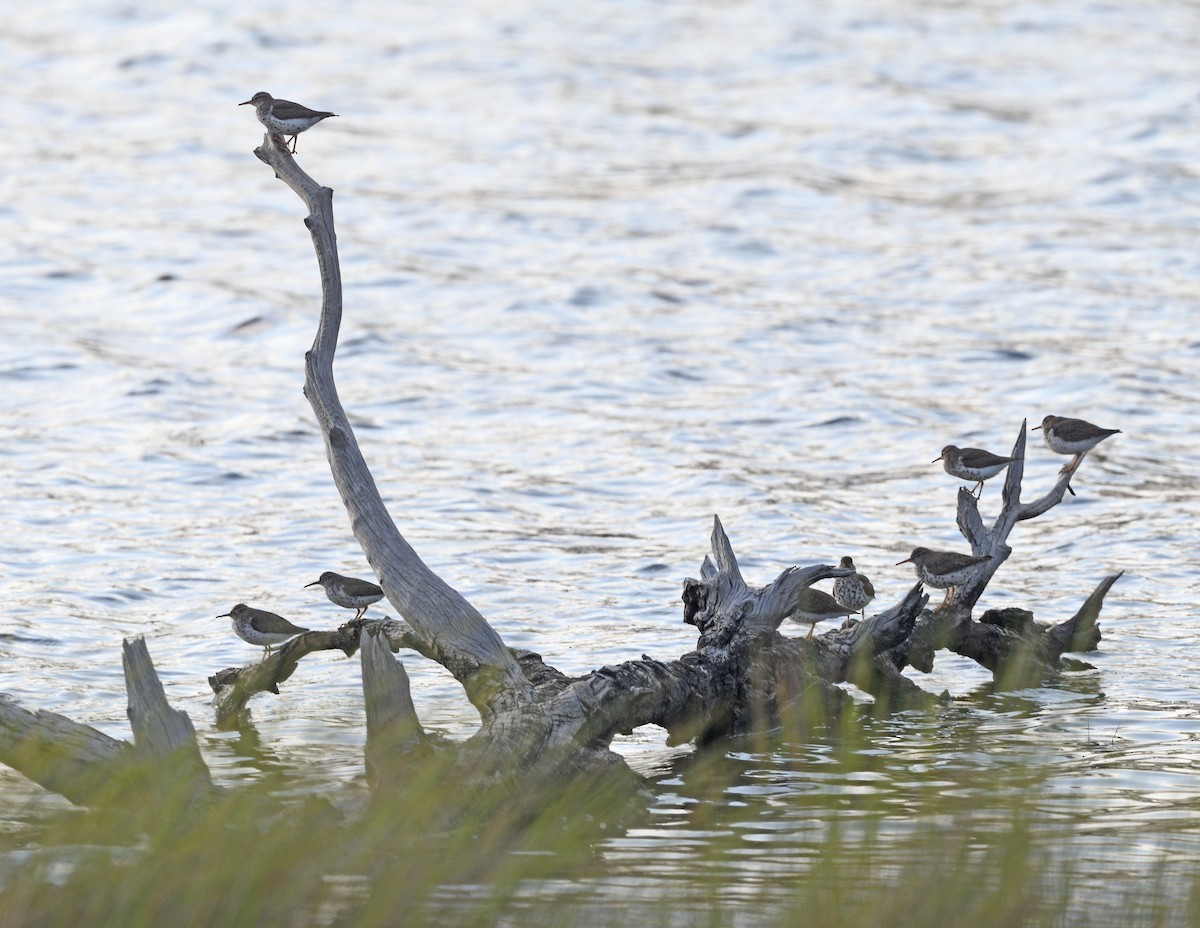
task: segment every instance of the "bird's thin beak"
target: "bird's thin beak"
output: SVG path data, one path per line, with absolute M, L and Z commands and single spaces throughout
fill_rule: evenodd
M 897 566 L 904 563 L 912 562 L 912 560 L 911 556 L 899 562 L 897 562 Z
M 1041 428 L 1041 426 L 1039 425 L 1037 426 L 1031 427 L 1031 430 L 1040 430 Z
M 247 105 L 253 103 L 251 102 L 253 101 L 249 100 L 243 102 L 237 105 Z
M 321 581 L 317 580 L 307 584 L 305 584 L 303 588 L 307 588 L 315 585 L 319 585 Z
M 224 614 L 216 616 L 215 615 L 216 618 L 227 617 L 232 617 L 230 613 L 226 613 L 228 614 Z
M 932 460 L 931 463 L 932 463 L 943 460 L 943 455 L 939 455 L 939 457 Z

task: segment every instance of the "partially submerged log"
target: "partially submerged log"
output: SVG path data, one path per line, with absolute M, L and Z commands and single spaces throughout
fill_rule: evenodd
M 971 652 L 998 675 L 1013 666 L 1035 667 L 1038 680 L 1055 670 L 1064 647 L 1093 644 L 1096 632 L 1075 619 L 1049 631 L 1033 623 L 1019 630 L 971 620 L 971 612 L 998 566 L 1010 555 L 1006 537 L 1016 523 L 1044 513 L 1060 501 L 1083 458 L 1073 462 L 1047 494 L 1032 503 L 1020 504 L 1025 434 L 1023 425 L 1007 476 L 1002 512 L 990 531 L 983 526 L 975 499 L 960 490 L 958 522 L 974 551 L 993 557 L 960 591 L 953 610 L 926 611 L 928 600 L 917 585 L 893 608 L 805 643 L 777 633 L 800 591 L 819 580 L 846 572 L 829 566 L 787 568 L 769 585 L 752 589 L 742 577 L 732 547 L 718 518 L 714 520 L 710 554 L 701 565 L 700 578 L 683 582 L 684 619 L 700 631 L 696 649 L 672 662 L 645 657 L 570 680 L 534 653 L 510 650 L 474 608 L 427 568 L 396 529 L 374 483 L 339 400 L 331 371 L 343 304 L 330 189 L 318 186 L 269 135 L 255 153 L 304 201 L 322 280 L 322 311 L 314 346 L 306 357 L 306 394 L 322 429 L 332 474 L 349 514 L 351 527 L 391 604 L 407 621 L 388 633 L 394 647 L 412 646 L 451 671 L 481 713 L 481 729 L 463 748 L 462 761 L 480 776 L 513 776 L 546 764 L 552 767 L 611 762 L 607 746 L 614 735 L 649 723 L 665 728 L 672 743 L 728 737 L 777 724 L 787 708 L 815 692 L 828 710 L 847 702 L 837 684 L 850 681 L 891 707 L 928 704 L 932 697 L 899 672 L 908 665 L 927 670 L 940 646 Z M 1092 622 L 1111 580 L 1093 595 Z M 371 674 L 364 663 L 364 686 Z
M 19 771 L 34 782 L 78 805 L 103 804 L 113 798 L 109 784 L 124 781 L 134 765 L 133 746 L 54 712 L 26 710 L 7 696 L 0 696 L 0 763 Z
M 170 797 L 172 810 L 185 809 L 214 795 L 215 791 L 197 745 L 193 726 L 186 714 L 169 706 L 143 638 L 124 641 L 123 659 L 134 743 L 117 740 L 93 728 L 48 711 L 29 712 L 8 699 L 0 698 L 0 761 L 77 805 L 137 807 L 151 814 L 161 799 Z
M 778 633 L 803 591 L 815 582 L 853 572 L 826 565 L 787 568 L 763 587 L 748 585 L 720 520 L 714 517 L 709 554 L 701 563 L 700 578 L 683 581 L 683 620 L 698 628 L 696 649 L 671 661 L 644 656 L 572 679 L 533 652 L 510 649 L 474 607 L 425 565 L 393 524 L 337 396 L 332 369 L 343 305 L 330 189 L 318 186 L 269 134 L 255 154 L 303 199 L 321 274 L 323 300 L 316 338 L 306 357 L 305 392 L 322 432 L 333 479 L 346 507 L 352 529 L 390 602 L 404 620 L 354 620 L 331 632 L 305 632 L 256 665 L 219 671 L 210 678 L 219 722 L 242 718 L 249 699 L 260 692 L 278 693 L 301 659 L 315 651 L 338 649 L 350 656 L 360 649 L 367 727 L 366 762 L 369 782 L 378 796 L 402 788 L 407 770 L 434 763 L 469 786 L 462 801 L 520 790 L 535 797 L 537 784 L 585 772 L 632 774 L 609 746 L 615 736 L 649 724 L 665 729 L 669 743 L 720 741 L 793 724 L 818 725 L 854 704 L 839 684 L 853 683 L 887 709 L 926 706 L 936 699 L 901 672 L 907 665 L 927 672 L 941 647 L 964 654 L 992 671 L 998 686 L 1031 685 L 1061 670 L 1064 651 L 1093 648 L 1100 638 L 1095 618 L 1117 574 L 1103 580 L 1072 620 L 1047 628 L 1019 609 L 986 614 L 977 622 L 971 614 L 996 570 L 1012 553 L 1006 541 L 1016 523 L 1045 513 L 1060 502 L 1083 458 L 1071 462 L 1048 493 L 1028 504 L 1020 501 L 1025 443 L 1024 425 L 1014 448 L 999 515 L 991 528 L 984 527 L 975 498 L 964 488 L 958 494 L 958 525 L 975 553 L 991 557 L 959 590 L 952 605 L 931 611 L 920 583 L 891 608 L 806 641 Z M 213 792 L 188 719 L 169 708 L 141 640 L 125 645 L 134 747 L 49 713 L 30 713 L 0 699 L 0 760 L 79 803 L 104 801 L 104 778 L 151 761 L 153 788 L 172 785 L 192 802 Z M 444 743 L 424 732 L 413 706 L 404 670 L 391 653 L 407 647 L 442 665 L 457 679 L 480 714 L 480 729 L 461 745 Z

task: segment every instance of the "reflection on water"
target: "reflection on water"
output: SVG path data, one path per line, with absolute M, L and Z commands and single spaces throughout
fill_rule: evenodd
M 1079 496 L 1018 529 L 984 606 L 1029 605 L 1041 620 L 1067 619 L 1104 574 L 1126 571 L 1104 604 L 1102 649 L 1056 687 L 995 698 L 978 667 L 947 656 L 921 684 L 959 700 L 940 714 L 875 721 L 851 777 L 833 744 L 737 753 L 693 796 L 686 761 L 645 729 L 617 747 L 654 780 L 655 824 L 615 839 L 603 853 L 630 874 L 702 874 L 717 835 L 731 843 L 723 865 L 743 873 L 814 857 L 828 828 L 904 832 L 921 822 L 924 793 L 947 794 L 983 811 L 1006 795 L 1010 761 L 1038 764 L 1037 808 L 1047 827 L 1092 816 L 1080 870 L 1126 873 L 1160 850 L 1183 857 L 1194 823 L 1198 683 L 1184 655 L 1198 638 L 1197 501 L 1196 204 L 1200 199 L 1192 5 L 867 3 L 796 8 L 763 2 L 570 6 L 469 3 L 450 16 L 428 7 L 315 6 L 298 19 L 271 2 L 187 8 L 50 3 L 10 11 L 0 45 L 5 86 L 0 261 L 3 624 L 0 690 L 126 737 L 119 640 L 145 634 L 172 700 L 194 718 L 217 777 L 232 782 L 294 765 L 311 788 L 359 784 L 363 722 L 356 661 L 310 658 L 279 696 L 255 700 L 256 744 L 212 730 L 207 674 L 255 657 L 215 615 L 246 601 L 316 628 L 340 618 L 303 583 L 325 569 L 364 575 L 300 388 L 319 281 L 298 201 L 250 154 L 260 130 L 240 101 L 259 88 L 341 113 L 307 138 L 301 164 L 335 191 L 348 306 L 337 374 L 346 406 L 393 515 L 424 559 L 481 609 L 511 645 L 535 648 L 568 674 L 638 656 L 675 657 L 693 644 L 678 604 L 680 581 L 699 567 L 714 511 L 722 516 L 750 583 L 767 582 L 784 566 L 853 557 L 888 606 L 912 583 L 899 558 L 916 544 L 961 546 L 953 515 L 956 484 L 930 461 L 947 442 L 1006 450 L 1023 423 L 1055 412 L 1123 429 L 1089 457 L 1074 484 Z M 422 721 L 462 738 L 475 714 L 444 671 L 406 656 Z M 1061 464 L 1034 439 L 1026 466 L 1028 495 L 1042 493 Z M 33 791 L 5 773 L 14 818 Z M 981 503 L 986 519 L 1000 499 L 989 486 Z

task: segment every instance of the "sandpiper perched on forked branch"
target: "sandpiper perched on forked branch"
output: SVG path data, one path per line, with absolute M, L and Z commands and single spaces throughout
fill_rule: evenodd
M 922 547 L 915 547 L 909 557 L 897 563 L 912 563 L 917 577 L 931 587 L 947 590 L 943 600 L 937 609 L 952 605 L 957 586 L 968 580 L 976 566 L 990 560 L 990 555 L 973 556 L 955 552 L 935 551 Z
M 875 592 L 870 581 L 865 575 L 856 572 L 852 575 L 836 578 L 833 587 L 833 597 L 839 605 L 860 612 L 865 620 L 865 606 L 874 598 Z M 855 570 L 855 566 L 850 556 L 843 556 L 839 563 L 839 567 Z
M 368 581 L 344 576 L 327 570 L 317 580 L 305 585 L 305 588 L 321 584 L 329 601 L 341 607 L 356 610 L 355 620 L 361 618 L 369 606 L 381 600 L 384 595 L 383 590 L 377 585 Z
M 305 131 L 324 119 L 338 115 L 328 111 L 317 111 L 291 101 L 273 98 L 268 92 L 257 92 L 251 99 L 238 105 L 254 105 L 258 120 L 274 134 L 283 137 L 290 136 L 292 141 L 290 151 L 295 154 L 298 134 Z
M 1016 458 L 1000 456 L 982 449 L 972 448 L 959 448 L 953 445 L 947 445 L 933 462 L 942 461 L 945 472 L 964 480 L 976 481 L 976 485 L 972 490 L 972 495 L 977 499 L 981 497 L 984 481 L 996 475 L 1010 464 Z
M 855 613 L 858 608 L 848 608 L 840 604 L 831 596 L 819 590 L 808 588 L 800 592 L 796 609 L 785 618 L 800 624 L 809 624 L 810 628 L 806 640 L 811 639 L 817 623 L 825 619 L 841 618 Z
M 1098 443 L 1114 434 L 1120 433 L 1120 429 L 1108 429 L 1097 426 L 1084 420 L 1051 415 L 1047 415 L 1039 426 L 1035 426 L 1032 430 L 1042 430 L 1044 442 L 1048 448 L 1056 453 L 1066 455 L 1074 455 L 1073 459 L 1059 471 L 1063 473 L 1077 464 L 1087 452 L 1094 448 Z
M 300 634 L 311 630 L 297 626 L 279 615 L 242 604 L 236 604 L 230 612 L 216 617 L 231 617 L 234 632 L 246 642 L 264 648 L 263 660 L 267 659 L 274 645 L 279 645 Z

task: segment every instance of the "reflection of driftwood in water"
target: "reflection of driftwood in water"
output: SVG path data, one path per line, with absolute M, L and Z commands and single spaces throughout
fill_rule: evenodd
M 256 154 L 305 201 L 322 281 L 322 308 L 314 345 L 307 355 L 305 392 L 322 431 L 332 475 L 349 515 L 351 526 L 389 601 L 406 620 L 355 620 L 334 631 L 302 634 L 259 664 L 221 671 L 210 678 L 219 720 L 235 719 L 256 692 L 277 692 L 304 656 L 318 650 L 359 651 L 367 713 L 367 779 L 378 793 L 402 787 L 405 772 L 429 763 L 476 787 L 518 785 L 527 794 L 539 781 L 587 771 L 612 772 L 636 781 L 609 745 L 614 736 L 647 724 L 664 728 L 671 743 L 713 741 L 777 727 L 818 724 L 853 703 L 838 684 L 851 681 L 887 708 L 924 706 L 934 699 L 900 671 L 906 666 L 929 670 L 936 649 L 947 646 L 987 666 L 1001 685 L 1035 683 L 1059 668 L 1062 652 L 1096 646 L 1096 617 L 1115 576 L 1103 581 L 1074 618 L 1049 629 L 1018 609 L 986 614 L 976 623 L 970 614 L 994 572 L 1012 551 L 1005 542 L 1015 523 L 1042 514 L 1060 502 L 1078 461 L 1036 502 L 1020 504 L 1024 428 L 1007 475 L 1001 514 L 990 530 L 983 526 L 977 503 L 965 489 L 959 492 L 958 522 L 974 551 L 993 557 L 962 585 L 951 607 L 930 612 L 920 583 L 889 609 L 808 640 L 780 636 L 779 626 L 796 608 L 799 595 L 815 582 L 853 573 L 833 566 L 790 567 L 765 586 L 751 587 L 743 578 L 730 541 L 718 518 L 698 578 L 683 582 L 684 620 L 699 630 L 696 648 L 673 661 L 646 657 L 568 678 L 535 653 L 509 648 L 475 608 L 426 566 L 403 538 L 382 501 L 337 395 L 332 368 L 342 310 L 340 277 L 330 189 L 317 186 L 269 136 Z M 29 713 L 0 701 L 0 759 L 77 802 L 97 802 L 104 772 L 149 757 L 167 758 L 168 781 L 200 798 L 212 790 L 187 719 L 167 707 L 155 677 L 130 685 L 137 745 L 133 748 L 54 715 Z M 423 731 L 409 695 L 407 674 L 391 652 L 406 647 L 442 665 L 457 679 L 480 714 L 480 730 L 461 745 L 443 742 Z M 142 677 L 153 672 L 141 641 L 127 644 Z M 50 743 L 46 751 L 22 751 L 30 743 Z

